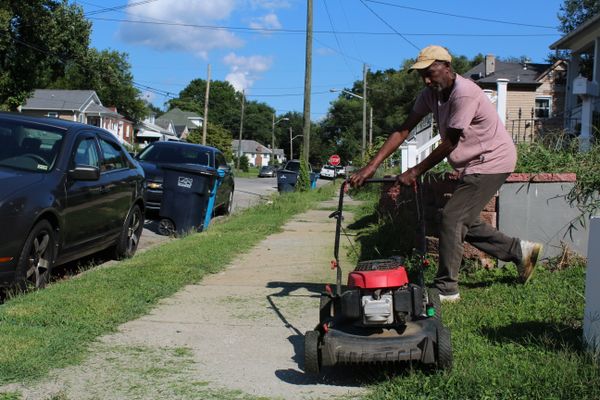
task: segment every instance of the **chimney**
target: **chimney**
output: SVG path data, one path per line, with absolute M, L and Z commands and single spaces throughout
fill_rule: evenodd
M 494 55 L 490 54 L 489 54 L 485 56 L 485 71 L 484 69 L 485 76 L 489 76 L 495 72 L 495 59 Z

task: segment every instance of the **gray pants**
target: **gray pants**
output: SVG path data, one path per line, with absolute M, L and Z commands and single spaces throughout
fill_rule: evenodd
M 463 244 L 465 240 L 478 249 L 494 257 L 504 261 L 518 262 L 521 258 L 520 239 L 509 237 L 480 219 L 480 214 L 484 207 L 495 194 L 505 181 L 509 174 L 503 173 L 501 174 L 477 174 L 465 175 L 442 211 L 442 221 L 439 239 L 439 262 L 435 285 L 443 295 L 458 293 L 458 276 L 463 254 Z

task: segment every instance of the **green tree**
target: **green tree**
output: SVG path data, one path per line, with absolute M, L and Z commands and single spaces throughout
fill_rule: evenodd
M 560 10 L 558 17 L 560 24 L 559 28 L 562 33 L 567 34 L 574 30 L 588 19 L 597 14 L 600 13 L 600 2 L 597 0 L 564 0 L 564 4 L 560 6 Z
M 311 185 L 310 178 L 310 173 L 308 165 L 302 151 L 300 154 L 300 165 L 299 169 L 298 176 L 295 188 L 296 191 L 300 191 L 302 192 L 310 190 Z
M 44 0 L 10 1 L 5 0 L 0 3 L 0 109 L 13 110 L 20 106 L 35 88 L 44 88 L 64 75 L 65 68 L 71 62 L 78 62 L 85 56 L 89 43 L 91 24 L 84 17 L 82 8 L 65 0 Z
M 116 51 L 106 50 L 100 51 L 90 48 L 82 59 L 77 62 L 70 62 L 66 67 L 64 76 L 52 83 L 48 87 L 59 89 L 84 89 L 95 90 L 104 105 L 117 107 L 118 112 L 134 122 L 140 122 L 149 112 L 146 102 L 140 98 L 140 91 L 133 84 L 133 77 L 126 53 L 120 53 Z
M 237 92 L 229 82 L 216 80 L 211 82 L 210 87 L 208 120 L 209 126 L 214 123 L 231 132 L 235 132 L 239 130 L 239 126 L 241 114 L 241 104 L 242 94 Z M 168 101 L 168 110 L 177 107 L 185 111 L 192 111 L 202 115 L 204 114 L 204 103 L 206 91 L 206 81 L 202 79 L 194 79 L 180 92 L 178 97 Z
M 218 125 L 209 123 L 207 130 L 207 136 L 206 145 L 217 148 L 223 152 L 228 161 L 233 159 L 232 144 L 232 136 L 230 132 Z M 187 142 L 192 143 L 201 144 L 203 132 L 201 128 L 198 128 L 191 131 L 186 139 Z

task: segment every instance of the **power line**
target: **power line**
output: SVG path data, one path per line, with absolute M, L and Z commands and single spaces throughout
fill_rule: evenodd
M 423 9 L 412 7 L 395 4 L 382 1 L 374 0 L 363 0 L 368 2 L 373 3 L 385 5 L 393 7 L 406 9 L 423 12 L 459 18 L 489 22 L 505 24 L 521 26 L 533 27 L 549 29 L 558 29 L 556 27 L 528 24 L 506 21 L 484 18 L 454 14 L 449 13 Z
M 264 28 L 239 27 L 233 26 L 205 25 L 157 21 L 119 19 L 113 18 L 92 17 L 91 20 L 142 24 L 174 26 L 212 30 L 245 31 L 253 33 L 293 34 L 306 34 L 305 29 Z M 410 36 L 446 36 L 469 37 L 546 37 L 559 35 L 559 33 L 551 34 L 546 33 L 540 34 L 472 34 L 468 33 L 464 34 L 458 33 L 401 33 L 392 28 L 395 32 L 351 31 L 340 31 L 334 32 L 340 35 L 362 35 L 385 36 L 393 35 Z M 312 33 L 319 34 L 335 34 L 330 30 L 316 30 Z
M 102 13 L 114 11 L 119 11 L 123 9 L 146 4 L 158 1 L 159 0 L 144 0 L 133 3 L 129 3 L 124 5 L 111 7 L 103 8 L 85 13 L 84 12 L 84 16 L 88 16 L 95 15 Z M 82 3 L 98 7 L 101 7 L 94 4 L 85 1 L 81 1 Z
M 333 32 L 335 40 L 339 49 L 343 59 L 350 73 L 353 74 L 352 70 L 343 52 L 343 50 L 337 34 L 336 34 L 334 25 L 327 4 L 327 0 L 323 0 L 323 3 Z
M 374 15 L 387 26 L 393 31 L 397 34 L 408 43 L 416 49 L 419 50 L 421 49 L 408 39 L 402 34 L 399 32 L 392 26 L 367 5 L 363 0 L 360 0 L 363 5 Z

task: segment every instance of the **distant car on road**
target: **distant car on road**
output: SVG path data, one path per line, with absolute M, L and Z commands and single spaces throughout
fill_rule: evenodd
M 321 168 L 320 173 L 320 177 L 326 179 L 333 179 L 339 176 L 340 176 L 344 175 L 342 167 L 338 167 L 330 165 L 325 165 Z
M 230 214 L 233 202 L 234 186 L 234 178 L 231 168 L 227 163 L 225 157 L 221 151 L 213 147 L 182 142 L 160 141 L 149 145 L 136 157 L 145 172 L 147 181 L 146 204 L 147 208 L 156 212 L 160 210 L 163 193 L 163 174 L 162 166 L 166 164 L 179 164 L 198 165 L 223 170 L 225 174 L 222 182 L 218 189 L 214 206 L 215 214 Z
M 269 165 L 270 166 L 262 166 L 259 170 L 258 177 L 275 177 L 276 175 L 277 167 Z
M 0 286 L 45 287 L 54 266 L 109 248 L 116 258 L 130 257 L 135 253 L 143 229 L 144 193 L 144 172 L 111 133 L 93 126 L 52 118 L 38 118 L 0 112 L 0 228 Z

